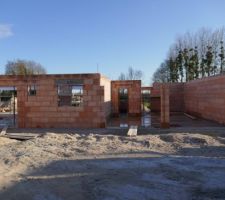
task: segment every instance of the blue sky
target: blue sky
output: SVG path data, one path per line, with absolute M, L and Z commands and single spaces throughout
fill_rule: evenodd
M 4 73 L 4 67 L 7 61 L 19 58 L 37 61 L 43 65 L 49 73 L 75 73 L 96 72 L 98 62 L 100 72 L 115 80 L 121 72 L 126 72 L 129 66 L 140 69 L 144 72 L 145 83 L 149 84 L 152 75 L 155 70 L 165 58 L 169 47 L 173 42 L 177 35 L 181 34 L 187 31 L 195 31 L 202 27 L 217 28 L 225 25 L 225 0 L 18 0 L 0 0 L 0 73 Z

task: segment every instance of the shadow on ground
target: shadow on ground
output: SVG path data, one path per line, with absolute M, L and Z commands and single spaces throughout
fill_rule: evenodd
M 218 158 L 200 156 L 194 157 L 186 157 L 182 156 L 172 157 L 164 157 L 144 158 L 100 158 L 69 160 L 59 160 L 53 161 L 46 165 L 37 169 L 33 169 L 31 173 L 25 173 L 20 175 L 20 180 L 10 187 L 1 189 L 0 194 L 0 199 L 9 200 L 82 200 L 86 199 L 97 200 L 104 200 L 108 199 L 121 200 L 125 199 L 130 200 L 139 199 L 143 200 L 152 199 L 161 200 L 172 199 L 176 200 L 201 199 L 225 199 L 225 172 L 224 168 L 225 164 L 225 160 Z
M 109 135 L 109 134 L 121 136 L 126 136 L 127 134 L 128 128 L 86 128 L 84 129 L 78 128 L 30 128 L 10 128 L 6 131 L 9 133 L 37 133 L 43 135 L 47 133 L 70 134 L 75 134 L 75 133 L 88 135 L 89 134 Z M 214 136 L 218 136 L 225 137 L 225 128 L 224 126 L 218 127 L 209 127 L 205 126 L 207 127 L 172 127 L 168 129 L 152 128 L 138 128 L 138 135 L 143 135 L 150 134 L 154 135 L 158 134 L 179 133 L 193 133 L 204 134 Z

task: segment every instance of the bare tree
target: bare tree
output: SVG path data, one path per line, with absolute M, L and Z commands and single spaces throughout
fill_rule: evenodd
M 167 64 L 167 61 L 166 61 L 162 63 L 161 63 L 160 67 L 156 70 L 154 74 L 153 73 L 152 81 L 155 82 L 165 83 L 170 81 L 170 75 L 169 68 Z
M 5 67 L 5 74 L 8 75 L 25 75 L 42 74 L 46 74 L 46 71 L 44 67 L 40 64 L 33 61 L 22 60 L 18 59 L 19 60 L 12 61 L 8 61 L 8 62 Z
M 126 75 L 124 73 L 120 73 L 119 78 L 118 76 L 118 80 L 126 80 Z
M 128 71 L 125 75 L 125 73 L 121 73 L 119 77 L 117 78 L 120 80 L 141 80 L 143 77 L 143 72 L 141 70 L 137 70 L 131 67 L 130 68 L 129 66 Z

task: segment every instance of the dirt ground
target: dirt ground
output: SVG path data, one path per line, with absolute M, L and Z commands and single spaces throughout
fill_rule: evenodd
M 74 133 L 72 134 L 65 133 L 57 134 L 49 132 L 42 137 L 26 141 L 18 141 L 0 137 L 0 200 L 81 200 L 85 199 L 96 200 L 176 200 L 203 199 L 207 200 L 216 199 L 225 199 L 225 133 L 220 135 L 191 133 L 181 133 L 153 134 L 142 135 L 135 137 L 130 137 L 114 135 L 106 135 L 89 133 L 83 134 Z

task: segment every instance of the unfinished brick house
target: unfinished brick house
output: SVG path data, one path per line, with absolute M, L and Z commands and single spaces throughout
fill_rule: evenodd
M 69 74 L 65 75 L 44 75 L 22 76 L 12 76 L 0 75 L 0 88 L 12 87 L 16 91 L 17 105 L 17 126 L 21 128 L 33 128 L 70 127 L 89 128 L 87 127 L 98 128 L 105 127 L 107 120 L 112 113 L 118 113 L 121 102 L 126 103 L 125 101 L 117 101 L 117 99 L 122 87 L 129 97 L 127 111 L 129 115 L 141 115 L 141 110 L 140 106 L 141 100 L 141 81 L 116 81 L 112 81 L 100 74 Z M 111 88 L 113 92 L 111 94 Z
M 173 112 L 188 113 L 201 118 L 215 121 L 221 124 L 225 124 L 225 76 L 223 75 L 205 78 L 185 83 L 170 83 L 164 84 L 154 83 L 152 87 L 141 87 L 141 80 L 129 81 L 112 81 L 100 74 L 94 74 L 40 75 L 26 76 L 0 75 L 0 108 L 2 113 L 0 117 L 13 113 L 7 107 L 2 109 L 3 102 L 7 99 L 13 97 L 14 103 L 11 99 L 8 106 L 13 106 L 14 125 L 21 128 L 54 128 L 58 127 L 97 128 L 106 127 L 108 119 L 112 116 L 118 117 L 122 114 L 133 117 L 142 116 L 142 92 L 144 91 L 150 94 L 151 108 L 151 112 L 156 112 L 160 113 L 160 126 L 167 129 L 170 125 L 170 114 Z M 12 91 L 5 92 L 7 89 Z M 13 96 L 8 95 L 13 93 Z
M 190 114 L 197 117 L 217 122 L 224 125 L 225 123 L 225 75 L 216 75 L 218 76 L 208 77 L 183 83 L 165 83 L 167 84 L 154 83 L 151 92 L 151 105 L 152 111 L 161 112 L 161 127 L 169 127 L 170 121 L 170 113 L 175 112 L 185 113 Z

